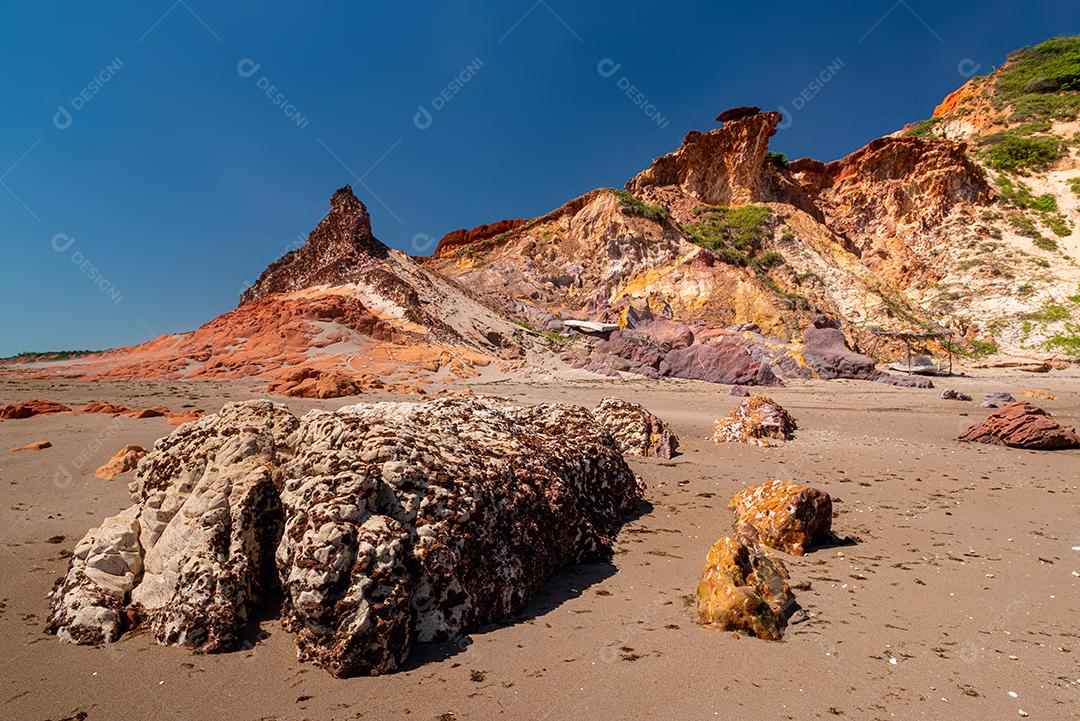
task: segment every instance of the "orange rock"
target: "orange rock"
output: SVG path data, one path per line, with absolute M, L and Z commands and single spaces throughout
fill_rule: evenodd
M 126 417 L 137 419 L 142 419 L 167 416 L 172 414 L 167 408 L 156 407 L 130 410 L 122 414 Z
M 333 398 L 358 395 L 366 388 L 382 387 L 376 379 L 369 379 L 364 383 L 337 371 L 326 371 L 308 367 L 293 370 L 285 374 L 278 380 L 270 384 L 268 391 L 294 397 L 313 398 Z
M 803 555 L 811 542 L 825 538 L 831 530 L 832 514 L 832 502 L 829 494 L 817 489 L 801 486 L 786 480 L 769 480 L 764 483 L 748 487 L 734 495 L 728 506 L 735 514 L 734 527 L 736 534 L 765 545 L 795 555 Z
M 80 413 L 101 413 L 113 415 L 118 415 L 130 411 L 126 407 L 118 404 L 102 402 L 92 402 L 78 409 Z
M 63 412 L 70 412 L 71 408 L 57 402 L 45 400 L 28 400 L 9 404 L 0 408 L 0 419 L 8 420 L 13 419 L 25 419 L 35 416 Z
M 786 581 L 789 572 L 779 559 L 771 558 L 762 548 L 731 537 L 722 537 L 709 550 L 701 580 L 697 590 L 697 610 L 699 623 L 721 630 L 746 632 L 763 639 L 779 640 L 794 609 L 795 599 Z
M 110 480 L 121 474 L 134 469 L 141 458 L 147 454 L 147 450 L 137 445 L 128 444 L 121 449 L 105 464 L 96 470 L 95 476 L 101 479 Z
M 168 417 L 167 422 L 170 425 L 178 426 L 179 425 L 197 420 L 205 414 L 201 409 L 191 409 L 178 413 L 172 414 Z
M 1020 391 L 1021 396 L 1035 399 L 1050 400 L 1058 400 L 1055 394 L 1043 389 L 1030 389 Z
M 37 451 L 43 450 L 52 446 L 51 442 L 45 440 L 37 441 L 23 446 L 10 448 L 11 452 L 28 451 L 28 450 Z
M 757 395 L 744 399 L 728 416 L 717 419 L 712 440 L 717 443 L 737 442 L 766 447 L 774 446 L 785 440 L 790 440 L 797 427 L 795 420 L 784 408 L 767 396 Z

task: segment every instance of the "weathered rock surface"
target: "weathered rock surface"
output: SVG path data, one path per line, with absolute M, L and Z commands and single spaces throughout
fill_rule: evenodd
M 147 454 L 147 450 L 135 444 L 128 444 L 119 450 L 110 460 L 95 471 L 95 476 L 104 480 L 112 480 L 117 476 L 136 468 L 139 460 Z
M 780 405 L 767 396 L 755 395 L 740 402 L 730 414 L 717 420 L 711 440 L 718 443 L 728 443 L 735 442 L 767 447 L 778 445 L 784 441 L 792 439 L 797 426 L 795 419 Z
M 973 425 L 960 436 L 960 441 L 987 443 L 1036 450 L 1056 450 L 1080 447 L 1080 437 L 1073 427 L 1059 422 L 1043 409 L 1029 402 L 1017 402 L 1006 406 L 992 414 L 980 423 Z
M 946 388 L 942 390 L 940 397 L 945 400 L 968 401 L 973 401 L 972 397 L 969 395 L 953 389 Z
M 783 562 L 768 555 L 762 548 L 735 538 L 726 536 L 719 539 L 709 550 L 697 592 L 697 613 L 700 624 L 721 630 L 742 631 L 764 639 L 780 640 L 795 605 L 795 599 L 787 583 L 788 573 Z
M 267 387 L 269 392 L 293 397 L 314 398 L 324 399 L 360 395 L 363 391 L 382 387 L 381 383 L 370 382 L 363 384 L 356 379 L 341 372 L 302 367 L 284 373 Z
M 603 398 L 592 412 L 597 420 L 607 428 L 623 453 L 647 457 L 673 458 L 678 447 L 678 439 L 667 423 L 647 410 L 639 404 L 615 398 Z
M 829 494 L 818 489 L 802 486 L 786 480 L 773 479 L 744 489 L 732 497 L 728 507 L 735 513 L 734 529 L 736 535 L 794 555 L 803 555 L 812 542 L 825 540 L 830 535 L 832 520 L 832 501 Z
M 11 403 L 0 408 L 0 420 L 25 419 L 40 415 L 71 411 L 70 407 L 53 401 L 43 400 L 28 400 Z
M 714 383 L 771 386 L 783 385 L 769 364 L 754 357 L 747 349 L 748 342 L 738 336 L 720 337 L 712 342 L 672 350 L 665 355 L 659 369 L 660 375 L 706 381 Z
M 1057 396 L 1049 391 L 1044 389 L 1026 389 L 1020 391 L 1020 396 L 1028 398 L 1046 400 L 1057 400 Z
M 233 648 L 268 586 L 278 581 L 284 591 L 283 625 L 296 635 L 298 654 L 338 676 L 386 672 L 401 664 L 415 640 L 446 639 L 520 610 L 550 575 L 564 565 L 607 554 L 623 517 L 634 509 L 644 490 L 606 428 L 584 408 L 562 405 L 519 407 L 467 398 L 442 398 L 422 403 L 360 404 L 332 412 L 314 411 L 297 420 L 283 405 L 262 401 L 233 404 L 176 430 L 141 461 L 131 486 L 134 506 L 87 536 L 67 575 L 53 593 L 49 629 L 73 641 L 91 643 L 117 638 L 130 617 L 144 619 L 159 641 L 217 652 Z M 116 529 L 122 527 L 125 555 L 119 553 Z

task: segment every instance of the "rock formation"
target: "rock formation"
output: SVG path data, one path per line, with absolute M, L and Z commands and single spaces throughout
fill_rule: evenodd
M 105 464 L 98 468 L 95 472 L 95 477 L 105 480 L 111 480 L 120 475 L 136 468 L 139 460 L 147 454 L 147 450 L 135 444 L 128 444 L 122 448 Z
M 295 634 L 299 656 L 339 676 L 388 672 L 402 663 L 415 640 L 447 639 L 520 610 L 550 575 L 563 566 L 607 554 L 623 517 L 634 509 L 643 489 L 605 427 L 583 408 L 561 405 L 518 407 L 466 398 L 442 398 L 420 403 L 360 404 L 332 412 L 314 411 L 297 420 L 284 406 L 266 401 L 235 403 L 176 430 L 141 461 L 131 485 L 134 506 L 90 533 L 77 547 L 70 570 L 54 590 L 48 629 L 72 641 L 87 643 L 114 640 L 133 623 L 145 623 L 160 642 L 213 651 L 231 650 L 272 584 L 284 589 L 283 625 Z
M 812 543 L 825 540 L 831 532 L 832 516 L 832 501 L 829 494 L 817 489 L 798 485 L 787 480 L 771 480 L 743 489 L 730 500 L 729 507 L 735 514 L 734 528 L 736 536 L 794 555 L 803 555 Z
M 781 560 L 771 557 L 757 546 L 726 536 L 719 539 L 709 550 L 697 592 L 697 612 L 699 623 L 719 630 L 742 631 L 763 639 L 780 640 L 795 606 L 795 599 L 787 583 L 788 571 Z
M 940 397 L 945 400 L 967 401 L 971 401 L 974 399 L 969 395 L 954 389 L 947 388 L 942 390 Z
M 666 422 L 651 413 L 639 404 L 615 398 L 603 398 L 593 411 L 594 416 L 611 434 L 623 454 L 671 459 L 678 449 L 678 439 Z
M 766 447 L 774 446 L 793 438 L 793 434 L 797 427 L 795 419 L 781 406 L 769 397 L 756 395 L 742 400 L 730 414 L 717 420 L 711 440 L 717 443 L 741 443 Z
M 989 416 L 981 422 L 970 427 L 958 439 L 962 441 L 985 443 L 1037 450 L 1056 450 L 1080 447 L 1080 437 L 1073 427 L 1059 422 L 1043 409 L 1029 402 L 1016 402 L 1002 408 Z
M 57 402 L 45 400 L 29 400 L 9 404 L 0 408 L 0 420 L 25 419 L 40 415 L 64 412 L 70 412 L 71 408 Z

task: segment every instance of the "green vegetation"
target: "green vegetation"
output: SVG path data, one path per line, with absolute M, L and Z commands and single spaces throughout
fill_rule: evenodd
M 1070 188 L 1074 194 L 1080 196 L 1080 176 L 1073 178 L 1068 181 Z
M 95 350 L 70 350 L 66 351 L 32 352 L 24 352 L 16 355 L 5 357 L 0 357 L 0 362 L 28 362 L 51 361 L 59 361 L 72 359 L 91 354 L 103 352 Z
M 1039 323 L 1046 324 L 1062 321 L 1069 320 L 1071 315 L 1068 309 L 1061 305 L 1053 302 L 1049 302 L 1037 311 L 1023 315 L 1024 319 Z
M 735 208 L 723 206 L 708 206 L 697 209 L 694 214 L 702 219 L 682 228 L 690 237 L 691 241 L 715 253 L 726 263 L 743 267 L 751 266 L 759 254 L 763 243 L 772 233 L 772 211 L 769 207 L 749 205 Z M 775 264 L 776 258 L 772 257 L 769 262 Z
M 941 122 L 941 118 L 931 118 L 929 119 L 920 121 L 914 124 L 905 131 L 904 135 L 910 137 L 918 137 L 936 139 L 938 137 L 934 131 L 934 126 Z
M 1018 208 L 1035 210 L 1041 212 L 1056 212 L 1059 208 L 1053 195 L 1048 194 L 1033 196 L 1027 186 L 1021 181 L 1015 180 L 1004 174 L 999 174 L 995 181 L 1002 195 L 1009 203 Z
M 610 192 L 616 196 L 620 201 L 623 209 L 630 214 L 640 216 L 658 223 L 667 220 L 668 216 L 668 209 L 662 206 L 647 204 L 640 200 L 630 193 L 624 190 L 611 188 Z
M 1071 235 L 1072 230 L 1064 216 L 1059 213 L 1048 213 L 1043 216 L 1043 221 L 1050 230 L 1059 237 L 1066 237 Z
M 465 257 L 472 258 L 477 254 L 488 250 L 505 241 L 509 234 L 509 230 L 492 237 L 466 245 L 454 251 L 451 257 L 458 259 Z
M 784 257 L 779 252 L 773 251 L 766 251 L 760 255 L 753 257 L 750 261 L 751 266 L 760 270 L 766 270 L 784 264 Z
M 981 157 L 986 164 L 1000 171 L 1023 172 L 1034 169 L 1039 170 L 1046 169 L 1063 156 L 1066 152 L 1058 138 L 1042 136 L 1023 137 L 1010 131 L 987 139 L 990 146 L 981 152 Z
M 1032 240 L 1037 247 L 1048 252 L 1056 252 L 1059 248 L 1057 242 L 1051 238 L 1040 235 Z
M 514 321 L 521 329 L 514 331 L 514 338 L 519 344 L 523 342 L 524 336 L 526 332 L 539 338 L 547 345 L 549 349 L 556 350 L 570 343 L 573 339 L 572 337 L 563 335 L 560 331 L 541 331 L 525 321 Z
M 763 273 L 758 273 L 756 277 L 758 281 L 764 285 L 787 305 L 789 309 L 796 310 L 811 311 L 812 305 L 806 297 L 800 294 L 785 291 L 770 277 Z
M 1014 111 L 1011 120 L 1016 121 L 1031 119 L 1074 119 L 1080 110 L 1080 87 L 1080 37 L 1061 37 L 1051 39 L 1033 47 L 1023 49 L 1012 54 L 996 80 L 995 87 L 995 102 L 1000 108 L 1010 104 Z
M 998 351 L 998 347 L 992 343 L 975 339 L 966 341 L 968 347 L 953 345 L 946 342 L 942 344 L 946 350 L 958 355 L 969 359 L 976 360 L 992 355 Z
M 780 169 L 786 169 L 789 165 L 789 161 L 784 153 L 772 152 L 771 151 L 766 153 L 766 162 Z
M 1080 335 L 1076 334 L 1074 328 L 1074 333 L 1069 335 L 1060 334 L 1052 337 L 1046 341 L 1045 346 L 1051 350 L 1057 350 L 1065 354 L 1076 358 L 1080 358 Z

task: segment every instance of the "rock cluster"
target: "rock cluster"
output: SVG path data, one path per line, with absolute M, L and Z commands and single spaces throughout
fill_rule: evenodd
M 76 548 L 69 571 L 53 591 L 48 629 L 80 644 L 114 640 L 135 622 L 147 625 L 160 642 L 213 651 L 233 649 L 271 585 L 283 588 L 283 625 L 295 635 L 299 656 L 338 676 L 387 672 L 402 664 L 415 641 L 447 639 L 520 610 L 553 572 L 571 563 L 606 555 L 624 516 L 634 509 L 644 490 L 605 427 L 584 408 L 565 405 L 514 407 L 465 398 L 441 398 L 420 403 L 359 404 L 333 412 L 313 411 L 298 419 L 282 405 L 263 400 L 235 403 L 176 430 L 140 462 L 131 486 L 134 505 L 90 532 Z
M 941 390 L 940 398 L 946 400 L 969 401 L 973 400 L 971 396 L 957 390 L 949 388 Z
M 734 528 L 736 535 L 794 555 L 803 555 L 812 542 L 824 540 L 830 535 L 832 520 L 832 501 L 829 494 L 818 489 L 802 486 L 789 481 L 774 479 L 742 490 L 730 500 L 729 507 L 735 514 Z
M 1073 427 L 1059 422 L 1043 409 L 1029 402 L 1015 402 L 1004 407 L 989 416 L 981 422 L 970 427 L 959 437 L 961 441 L 985 443 L 1037 450 L 1056 450 L 1080 447 L 1080 436 Z
M 603 398 L 592 412 L 597 420 L 607 428 L 623 453 L 647 457 L 673 458 L 678 447 L 678 439 L 667 423 L 650 412 L 639 404 L 615 398 Z
M 768 396 L 755 395 L 741 401 L 730 414 L 717 420 L 711 440 L 717 443 L 742 443 L 766 447 L 770 447 L 791 439 L 797 427 L 795 419 L 781 406 Z

